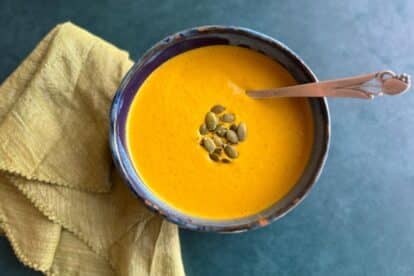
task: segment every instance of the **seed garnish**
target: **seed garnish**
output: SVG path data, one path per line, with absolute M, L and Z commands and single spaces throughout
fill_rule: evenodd
M 236 115 L 231 112 L 223 112 L 227 109 L 222 105 L 216 103 L 205 115 L 204 122 L 200 125 L 199 130 L 201 137 L 200 145 L 207 151 L 210 159 L 215 162 L 226 163 L 232 163 L 231 160 L 239 157 L 239 153 L 236 147 L 238 143 L 246 140 L 247 134 L 247 125 L 243 122 L 236 123 Z

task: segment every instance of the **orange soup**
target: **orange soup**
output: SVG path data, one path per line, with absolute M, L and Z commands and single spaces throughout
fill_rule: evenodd
M 282 66 L 270 58 L 255 51 L 239 47 L 221 45 L 204 47 L 185 52 L 170 59 L 153 71 L 140 88 L 131 105 L 127 121 L 127 147 L 136 170 L 149 189 L 160 199 L 181 212 L 201 218 L 216 219 L 229 219 L 243 217 L 257 213 L 275 203 L 290 191 L 302 174 L 309 158 L 313 142 L 313 123 L 311 110 L 307 99 L 289 98 L 259 100 L 250 98 L 245 94 L 245 90 L 286 86 L 295 84 L 295 80 Z M 199 128 L 210 108 L 218 103 L 225 106 L 227 111 L 234 113 L 238 122 L 244 122 L 247 126 L 248 132 L 246 140 L 236 145 L 239 156 L 230 163 L 216 162 L 210 159 L 208 154 L 200 144 L 201 137 Z

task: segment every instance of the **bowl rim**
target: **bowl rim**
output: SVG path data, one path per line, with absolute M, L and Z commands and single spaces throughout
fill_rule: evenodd
M 284 44 L 276 39 L 257 31 L 248 28 L 235 26 L 213 25 L 205 25 L 182 30 L 167 36 L 149 48 L 129 70 L 121 82 L 114 96 L 110 109 L 110 125 L 109 132 L 110 148 L 115 165 L 131 191 L 151 210 L 157 213 L 169 221 L 178 225 L 179 227 L 187 229 L 208 232 L 231 233 L 241 232 L 258 228 L 269 224 L 281 218 L 290 212 L 306 198 L 314 185 L 318 180 L 322 172 L 328 156 L 331 136 L 331 128 L 329 108 L 326 97 L 319 98 L 321 107 L 322 116 L 324 120 L 323 126 L 325 131 L 325 136 L 320 158 L 317 161 L 316 169 L 309 179 L 309 183 L 301 190 L 301 194 L 290 204 L 280 212 L 249 223 L 241 223 L 237 225 L 227 226 L 196 223 L 192 221 L 184 221 L 171 214 L 161 206 L 158 205 L 150 199 L 146 198 L 145 193 L 139 188 L 146 183 L 132 183 L 119 149 L 118 138 L 115 132 L 118 123 L 117 116 L 117 107 L 122 100 L 122 95 L 129 82 L 139 70 L 154 54 L 162 52 L 176 40 L 182 38 L 183 34 L 222 33 L 236 32 L 240 34 L 249 36 L 269 44 L 281 51 L 291 59 L 300 64 L 301 70 L 310 80 L 317 82 L 318 80 L 315 74 L 303 60 L 297 54 Z

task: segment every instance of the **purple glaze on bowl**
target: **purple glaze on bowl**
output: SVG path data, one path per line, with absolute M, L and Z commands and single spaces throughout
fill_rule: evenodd
M 314 82 L 317 78 L 304 62 L 292 51 L 284 45 L 276 40 L 260 33 L 245 28 L 220 26 L 204 26 L 182 31 L 167 37 L 148 50 L 126 75 L 117 91 L 112 103 L 110 115 L 110 144 L 115 164 L 132 191 L 152 210 L 156 211 L 167 219 L 183 228 L 194 230 L 221 232 L 239 232 L 264 226 L 286 214 L 302 201 L 318 178 L 323 168 L 328 153 L 330 137 L 330 122 L 328 106 L 325 98 L 309 98 L 313 114 L 315 129 L 314 143 L 310 159 L 300 179 L 291 191 L 283 198 L 267 209 L 257 214 L 243 218 L 226 220 L 214 220 L 197 218 L 183 213 L 157 198 L 144 183 L 135 169 L 129 156 L 127 149 L 125 128 L 129 108 L 140 86 L 151 73 L 155 69 L 167 60 L 188 50 L 211 45 L 233 45 L 250 48 L 269 56 L 284 66 L 299 83 Z

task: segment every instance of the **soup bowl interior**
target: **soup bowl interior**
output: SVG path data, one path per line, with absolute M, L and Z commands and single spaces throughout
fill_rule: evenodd
M 164 39 L 152 47 L 130 70 L 122 82 L 113 100 L 110 115 L 110 144 L 114 161 L 119 171 L 129 187 L 149 208 L 157 212 L 170 221 L 184 228 L 203 231 L 226 232 L 239 232 L 264 226 L 286 214 L 302 201 L 317 180 L 323 168 L 328 153 L 330 134 L 330 125 L 328 105 L 325 98 L 309 98 L 314 124 L 314 142 L 310 158 L 304 171 L 299 180 L 288 194 L 270 207 L 254 215 L 237 219 L 221 220 L 202 219 L 183 213 L 157 198 L 144 183 L 134 167 L 128 152 L 126 140 L 126 125 L 129 108 L 139 88 L 145 80 L 156 68 L 169 59 L 183 52 L 200 47 L 214 45 L 233 45 L 248 48 L 262 53 L 278 62 L 300 83 L 315 82 L 317 78 L 303 61 L 286 46 L 272 38 L 248 29 L 236 27 L 212 26 L 205 26 L 179 32 Z

